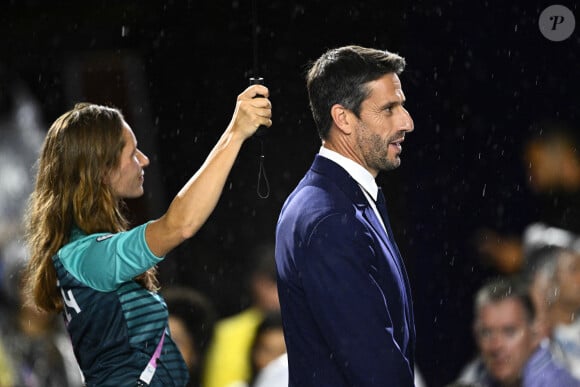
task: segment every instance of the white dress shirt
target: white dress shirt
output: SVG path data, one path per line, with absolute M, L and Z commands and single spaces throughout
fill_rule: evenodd
M 358 184 L 374 212 L 386 232 L 386 229 L 381 216 L 376 206 L 376 202 L 378 193 L 378 187 L 372 174 L 361 165 L 354 161 L 344 156 L 323 146 L 322 145 L 318 154 L 336 163 L 344 169 Z

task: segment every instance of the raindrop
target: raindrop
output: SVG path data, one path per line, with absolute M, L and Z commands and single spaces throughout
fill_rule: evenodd
M 486 184 L 484 184 L 482 192 L 482 197 L 485 197 L 486 191 Z
M 126 37 L 127 36 L 129 32 L 129 28 L 126 26 L 122 26 L 121 32 L 121 36 L 124 37 Z

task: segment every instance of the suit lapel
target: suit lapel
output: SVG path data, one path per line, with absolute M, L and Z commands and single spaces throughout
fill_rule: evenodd
M 380 221 L 377 217 L 375 213 L 370 204 L 366 203 L 366 206 L 362 210 L 363 216 L 367 222 L 371 224 L 372 227 L 386 246 L 390 253 L 394 256 L 398 256 L 398 249 L 396 249 L 396 246 L 392 240 L 390 239 L 388 234 L 383 227 Z
M 406 294 L 408 301 L 406 304 L 407 317 L 414 328 L 414 316 L 412 306 L 412 298 L 409 280 L 406 271 L 403 260 L 394 239 L 389 237 L 363 193 L 357 182 L 340 166 L 334 162 L 317 154 L 311 168 L 311 172 L 317 174 L 329 177 L 352 201 L 361 211 L 364 218 L 371 226 L 390 253 L 400 275 L 403 280 Z M 385 228 L 390 231 L 390 235 L 393 235 L 391 230 L 388 215 L 385 224 Z
M 401 270 L 401 257 L 393 237 L 391 239 L 384 229 L 390 230 L 390 225 L 387 218 L 385 221 L 385 228 L 382 225 L 357 182 L 340 166 L 334 162 L 321 156 L 316 155 L 314 162 L 311 167 L 311 171 L 315 173 L 327 176 L 346 194 L 362 213 L 364 218 L 372 227 L 381 240 L 395 259 L 400 272 L 403 274 L 403 270 Z

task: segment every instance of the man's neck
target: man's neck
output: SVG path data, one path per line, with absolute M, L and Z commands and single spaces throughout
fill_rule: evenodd
M 351 160 L 364 167 L 375 179 L 377 176 L 379 171 L 370 170 L 364 161 L 353 149 L 351 145 L 341 138 L 337 139 L 331 140 L 322 140 L 322 146 L 339 154 Z
M 522 387 L 522 383 L 521 379 L 518 379 L 517 381 L 505 383 L 500 383 L 499 385 L 502 387 Z

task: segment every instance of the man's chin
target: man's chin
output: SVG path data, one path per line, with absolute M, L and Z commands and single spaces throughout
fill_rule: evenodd
M 495 379 L 500 382 L 506 384 L 510 384 L 514 382 L 514 378 L 513 377 L 508 370 L 502 369 L 496 369 L 491 373 L 493 374 Z
M 390 159 L 386 160 L 386 161 L 381 169 L 383 171 L 388 171 L 393 170 L 399 167 L 401 163 L 401 159 L 397 155 L 394 159 Z

